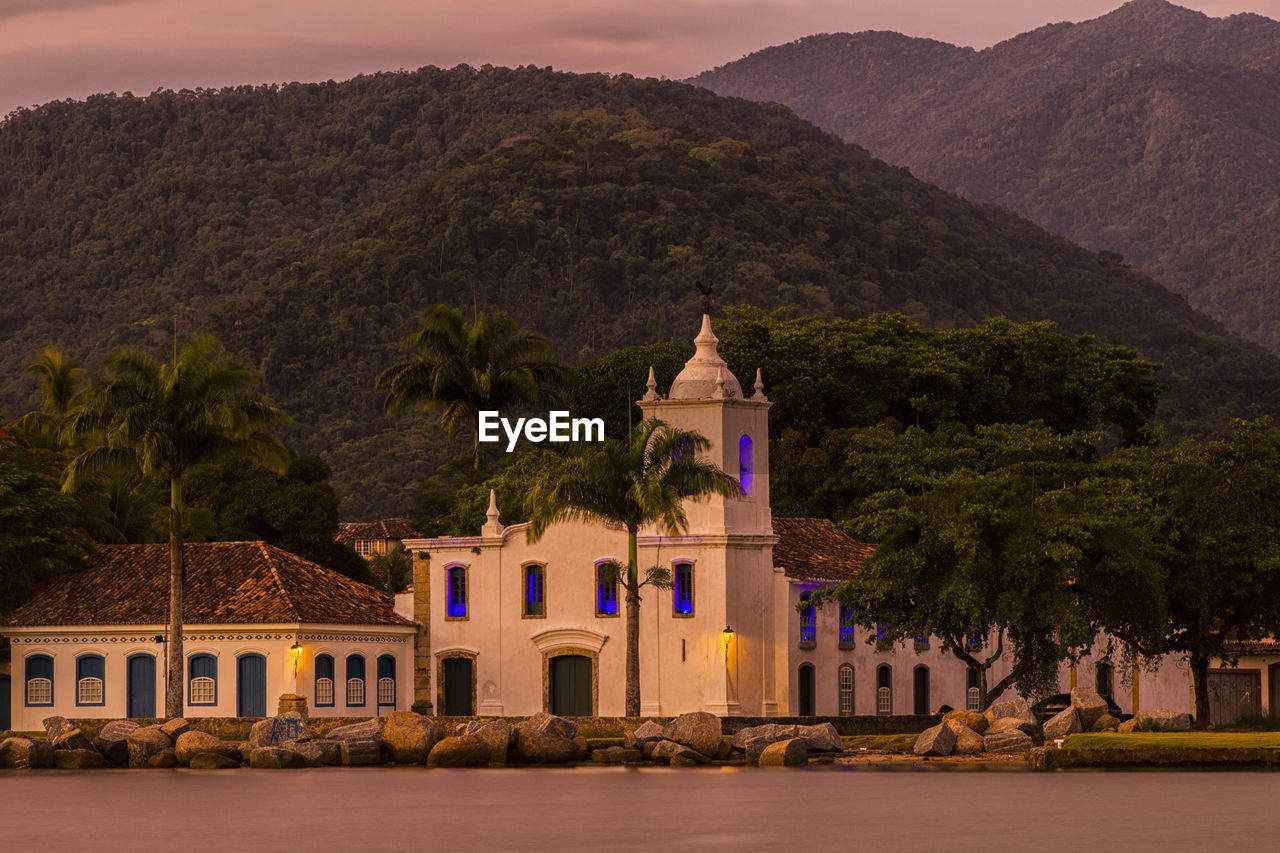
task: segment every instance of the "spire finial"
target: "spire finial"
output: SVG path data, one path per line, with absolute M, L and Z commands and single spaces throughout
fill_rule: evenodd
M 758 367 L 757 370 L 754 385 L 755 392 L 752 399 L 757 400 L 764 400 L 765 398 L 763 391 L 763 384 L 761 368 Z
M 649 368 L 646 386 L 647 390 L 641 400 L 648 401 L 657 400 L 659 396 L 656 389 L 657 385 L 653 367 L 652 364 Z
M 496 496 L 496 491 L 491 488 L 488 509 L 486 513 L 487 520 L 482 529 L 482 536 L 497 536 L 502 533 L 503 527 L 500 522 L 499 510 L 497 505 Z
M 723 367 L 718 367 L 715 390 L 712 396 L 716 399 L 726 399 L 727 397 Z

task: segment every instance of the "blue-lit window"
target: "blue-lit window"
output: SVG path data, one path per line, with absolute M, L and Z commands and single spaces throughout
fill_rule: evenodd
M 52 658 L 46 655 L 32 655 L 25 660 L 25 670 L 26 706 L 50 706 L 54 704 L 53 681 L 54 668 Z
M 335 683 L 335 670 L 333 656 L 326 654 L 322 654 L 315 659 L 315 706 L 320 707 L 334 707 Z
M 542 565 L 529 565 L 524 567 L 523 617 L 545 617 L 545 571 Z
M 816 644 L 816 615 L 810 592 L 804 592 L 800 598 L 801 607 L 800 614 L 800 644 L 810 646 Z
M 856 622 L 852 610 L 847 606 L 841 603 L 839 611 L 839 643 L 842 648 L 852 647 L 855 641 L 855 632 Z
M 467 579 L 465 566 L 455 566 L 447 569 L 447 593 L 446 597 L 447 617 L 464 618 L 468 616 L 467 603 Z
M 740 437 L 739 446 L 739 484 L 745 496 L 752 496 L 754 487 L 753 442 L 749 435 L 744 434 Z
M 914 639 L 914 650 L 917 652 L 921 652 L 928 651 L 930 647 L 930 642 L 929 635 L 925 633 L 921 633 L 916 635 Z
M 679 616 L 692 616 L 694 606 L 693 565 L 689 563 L 679 563 L 675 565 L 673 580 L 673 614 Z
M 76 661 L 77 705 L 105 705 L 105 663 L 102 656 L 94 654 L 80 656 Z
M 365 659 L 362 655 L 352 654 L 346 660 L 346 706 L 360 707 L 365 705 Z
M 616 575 L 616 570 L 609 562 L 596 565 L 596 616 L 618 616 L 619 608 L 618 582 Z
M 217 704 L 217 659 L 209 654 L 199 654 L 190 656 L 188 664 L 188 705 L 209 706 Z
M 875 641 L 879 643 L 884 641 L 888 635 L 889 627 L 889 622 L 879 621 L 875 623 Z

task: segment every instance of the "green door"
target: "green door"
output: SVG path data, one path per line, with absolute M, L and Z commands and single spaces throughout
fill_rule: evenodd
M 550 679 L 551 713 L 560 716 L 592 716 L 592 662 L 590 658 L 578 655 L 565 655 L 550 659 Z

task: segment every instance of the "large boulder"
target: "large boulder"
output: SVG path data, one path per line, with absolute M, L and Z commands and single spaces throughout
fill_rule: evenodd
M 36 740 L 19 737 L 10 737 L 0 743 L 0 768 L 13 769 L 34 769 L 52 767 L 54 759 L 54 750 L 47 740 Z
M 975 755 L 985 752 L 986 748 L 983 736 L 966 726 L 957 719 L 944 724 L 954 732 L 956 740 L 953 754 L 960 755 Z
M 1017 727 L 1008 727 L 994 732 L 989 729 L 984 736 L 984 743 L 987 753 L 1018 753 L 1030 751 L 1033 745 L 1032 737 Z
M 241 767 L 241 762 L 228 756 L 209 752 L 195 754 L 191 759 L 189 767 L 194 770 L 221 769 L 231 769 Z
M 1055 739 L 1064 738 L 1070 734 L 1078 733 L 1082 731 L 1080 719 L 1076 710 L 1073 706 L 1069 706 L 1046 722 L 1043 727 L 1045 739 Z
M 663 728 L 660 724 L 650 720 L 643 723 L 633 732 L 625 732 L 624 739 L 624 748 L 640 748 L 645 743 L 661 741 Z
M 1168 709 L 1153 709 L 1149 711 L 1143 711 L 1138 714 L 1138 730 L 1175 731 L 1186 731 L 1190 729 L 1192 720 L 1190 715 L 1186 713 L 1175 712 Z
M 717 752 L 722 736 L 721 720 L 718 716 L 705 712 L 691 712 L 680 715 L 665 726 L 663 730 L 663 738 L 687 746 L 705 756 L 712 756 Z
M 761 734 L 746 741 L 744 745 L 745 758 L 748 764 L 758 764 L 760 755 L 770 746 L 778 741 L 768 734 Z
M 152 758 L 168 750 L 172 752 L 174 745 L 170 738 L 157 726 L 139 727 L 127 735 L 127 740 L 129 755 L 128 767 L 136 768 L 154 766 L 151 762 Z
M 990 723 L 1003 718 L 1035 719 L 1033 714 L 1026 700 L 1021 697 L 1015 697 L 1010 699 L 994 702 L 982 713 Z
M 382 741 L 392 760 L 399 764 L 419 764 L 424 762 L 431 749 L 439 738 L 438 729 L 434 722 L 428 718 L 411 711 L 396 711 L 387 717 L 382 732 Z
M 572 721 L 544 712 L 540 712 L 514 726 L 521 737 L 527 731 L 549 734 L 570 740 L 578 736 L 578 725 Z
M 1096 720 L 1090 730 L 1092 732 L 1100 732 L 1115 731 L 1121 722 L 1115 717 L 1109 714 L 1105 714 Z
M 829 722 L 815 725 L 798 727 L 797 737 L 807 741 L 809 752 L 844 752 L 844 744 L 834 725 Z
M 427 767 L 480 767 L 487 766 L 489 762 L 489 746 L 485 741 L 473 734 L 466 734 L 445 738 L 437 742 L 430 751 L 427 760 Z
M 287 741 L 279 747 L 301 755 L 307 767 L 318 767 L 329 763 L 329 758 L 336 758 L 335 763 L 340 763 L 340 742 L 327 740 L 322 743 L 311 740 L 306 741 Z
M 653 760 L 665 762 L 679 766 L 690 766 L 709 763 L 712 758 L 687 745 L 664 739 L 655 746 L 652 756 Z
M 578 757 L 580 745 L 572 739 L 556 734 L 552 729 L 532 728 L 519 729 L 514 755 L 521 762 L 535 764 L 553 764 L 571 761 Z M 491 748 L 489 744 L 479 738 L 477 734 L 465 736 L 471 737 Z
M 93 749 L 93 745 L 90 739 L 76 726 L 64 717 L 58 716 L 52 716 L 44 719 L 42 723 L 46 731 L 48 742 L 55 749 Z
M 1034 718 L 1029 720 L 1024 718 L 1012 717 L 1005 717 L 997 719 L 989 725 L 984 735 L 1002 731 L 1009 728 L 1016 728 L 1029 736 L 1034 737 L 1037 729 L 1037 724 Z
M 237 747 L 231 744 L 224 743 L 220 738 L 208 733 L 194 730 L 185 732 L 178 737 L 175 744 L 175 757 L 178 764 L 182 766 L 189 766 L 195 756 L 206 753 L 215 754 L 234 760 L 239 764 L 241 756 Z
M 944 715 L 943 722 L 949 722 L 956 720 L 975 733 L 982 734 L 991 722 L 981 712 L 957 709 L 948 712 Z
M 171 719 L 161 725 L 161 730 L 167 735 L 176 743 L 177 739 L 183 734 L 190 731 L 190 723 L 185 719 L 180 717 Z
M 359 723 L 342 726 L 333 729 L 327 735 L 328 739 L 339 740 L 345 740 L 352 737 L 367 737 L 371 735 L 377 735 L 380 739 L 384 726 L 384 719 L 374 717 Z
M 632 764 L 639 763 L 642 759 L 641 750 L 615 746 L 603 749 L 596 749 L 591 754 L 591 759 L 594 763 L 611 764 Z
M 295 769 L 308 766 L 308 761 L 305 756 L 291 749 L 277 746 L 254 747 L 250 755 L 249 766 L 258 769 Z
M 487 744 L 489 748 L 489 764 L 505 764 L 513 742 L 513 729 L 508 720 L 499 719 L 490 722 L 481 724 L 468 733 L 478 738 Z
M 174 747 L 169 747 L 148 757 L 145 766 L 151 768 L 171 768 L 176 766 L 176 753 Z
M 780 740 L 796 737 L 800 727 L 796 725 L 768 724 L 764 724 L 757 726 L 744 728 L 735 733 L 731 740 L 731 747 L 740 751 L 745 751 L 746 743 L 754 738 L 763 737 L 769 737 L 771 742 L 776 742 Z
M 1136 729 L 1140 719 L 1136 717 L 1131 717 L 1131 718 L 1120 723 L 1117 728 L 1117 732 L 1124 734 L 1133 733 Z
M 54 751 L 54 765 L 61 769 L 94 769 L 106 766 L 106 757 L 96 749 L 77 749 L 61 748 Z
M 1089 731 L 1096 720 L 1108 713 L 1108 705 L 1106 701 L 1093 687 L 1076 687 L 1071 689 L 1071 707 L 1075 709 L 1080 719 L 1080 724 L 1083 731 Z
M 289 741 L 306 741 L 311 739 L 312 734 L 301 714 L 295 711 L 272 717 L 268 717 L 252 725 L 248 741 L 256 748 L 271 746 L 279 746 Z
M 367 766 L 376 765 L 381 762 L 381 747 L 382 743 L 380 735 L 374 734 L 352 734 L 338 741 L 342 766 Z
M 801 766 L 807 763 L 808 746 L 803 738 L 793 738 L 775 742 L 766 747 L 760 755 L 757 764 L 762 767 L 777 766 Z
M 120 766 L 128 765 L 129 757 L 129 752 L 127 740 L 128 735 L 139 728 L 138 724 L 130 720 L 112 720 L 105 725 L 93 741 L 93 746 L 105 755 L 110 763 Z
M 919 735 L 914 745 L 913 750 L 916 755 L 927 756 L 946 756 L 953 753 L 956 743 L 956 736 L 952 728 L 943 722 L 926 730 Z

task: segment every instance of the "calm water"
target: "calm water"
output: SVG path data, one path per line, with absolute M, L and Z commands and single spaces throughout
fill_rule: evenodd
M 866 851 L 1135 850 L 1278 850 L 1274 820 L 1280 774 L 1257 772 L 1072 772 L 875 770 L 828 767 L 794 771 L 751 768 L 636 769 L 588 767 L 563 769 L 428 770 L 417 768 L 320 769 L 293 771 L 52 771 L 0 774 L 1 851 L 107 850 L 166 851 L 459 850 L 665 851 L 676 850 Z

